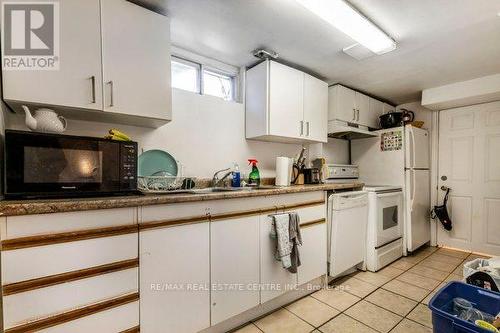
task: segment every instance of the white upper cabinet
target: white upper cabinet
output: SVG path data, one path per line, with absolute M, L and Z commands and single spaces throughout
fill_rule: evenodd
M 328 87 L 327 83 L 312 76 L 304 73 L 304 97 L 303 106 L 305 127 L 304 134 L 310 140 L 321 142 L 325 142 L 327 137 L 328 99 Z
M 275 62 L 270 62 L 269 87 L 269 132 L 273 135 L 284 137 L 296 138 L 303 134 L 303 104 L 304 98 L 303 94 L 304 84 L 303 73 L 299 71 Z
M 383 109 L 384 103 L 378 100 L 371 98 L 369 100 L 369 112 L 365 113 L 360 113 L 362 122 L 360 121 L 361 123 L 365 123 L 369 127 L 373 128 L 377 128 L 380 126 L 379 123 L 379 116 L 383 113 Z
M 50 107 L 69 118 L 120 123 L 153 127 L 158 127 L 171 120 L 170 39 L 169 22 L 168 18 L 125 0 L 67 0 L 59 1 L 60 19 L 60 70 L 47 70 L 3 71 L 3 91 L 6 102 L 15 110 L 21 111 L 21 104 L 37 106 L 42 105 Z
M 327 142 L 327 137 L 326 123 L 327 125 L 328 88 L 326 83 L 300 71 L 273 61 L 266 60 L 246 72 L 246 138 L 267 141 L 290 142 Z
M 384 103 L 383 106 L 383 111 L 384 115 L 386 113 L 394 112 L 396 111 L 395 107 L 390 105 L 386 103 Z
M 100 22 L 100 11 L 99 0 L 67 0 L 59 2 L 60 20 L 60 57 L 58 70 L 3 70 L 2 74 L 3 82 L 3 96 L 6 101 L 16 101 L 37 104 L 55 105 L 98 110 L 102 110 L 102 93 Z M 2 38 L 2 44 L 6 43 Z
M 379 116 L 384 113 L 384 103 L 380 101 L 341 85 L 335 85 L 329 88 L 329 99 L 328 103 L 329 107 L 328 112 L 328 120 L 331 121 L 335 120 L 368 127 L 376 129 L 379 128 Z
M 127 1 L 119 0 L 104 0 L 102 4 L 102 50 L 104 93 L 104 110 L 110 112 L 168 120 L 171 116 L 170 57 L 170 30 L 168 18 L 164 16 L 145 9 Z

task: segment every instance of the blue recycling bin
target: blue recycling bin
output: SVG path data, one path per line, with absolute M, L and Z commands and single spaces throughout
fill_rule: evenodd
M 460 319 L 453 314 L 453 299 L 458 297 L 465 299 L 473 304 L 474 308 L 494 316 L 500 312 L 500 293 L 491 291 L 461 282 L 454 281 L 449 283 L 436 293 L 431 300 L 429 304 L 432 313 L 433 333 L 490 333 L 492 332 L 477 326 L 473 323 Z

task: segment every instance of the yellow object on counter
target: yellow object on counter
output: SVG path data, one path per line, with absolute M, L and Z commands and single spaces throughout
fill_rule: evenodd
M 129 136 L 122 132 L 117 129 L 110 129 L 109 132 L 110 135 L 124 139 L 121 141 L 131 141 L 131 138 Z
M 127 135 L 120 131 L 116 129 L 110 129 L 109 132 L 109 134 L 104 137 L 106 139 L 120 141 L 131 141 L 131 138 Z

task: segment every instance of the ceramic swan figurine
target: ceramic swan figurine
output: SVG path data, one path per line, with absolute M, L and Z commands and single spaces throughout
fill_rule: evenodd
M 50 109 L 45 108 L 41 108 L 35 111 L 33 116 L 28 107 L 24 105 L 22 105 L 26 115 L 25 120 L 26 125 L 30 130 L 40 132 L 50 132 L 61 133 L 65 131 L 67 126 L 67 123 L 65 118 L 59 115 L 54 111 Z

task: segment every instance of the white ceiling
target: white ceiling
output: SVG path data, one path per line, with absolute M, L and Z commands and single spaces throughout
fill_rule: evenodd
M 172 44 L 236 66 L 246 66 L 256 62 L 250 51 L 260 47 L 268 48 L 278 52 L 283 59 L 308 69 L 331 83 L 339 82 L 370 94 L 398 104 L 419 99 L 422 89 L 483 76 L 500 72 L 500 4 L 500 0 L 350 0 L 355 6 L 396 40 L 399 45 L 397 50 L 384 55 L 358 61 L 342 53 L 341 49 L 354 43 L 352 39 L 321 20 L 292 0 L 139 0 L 162 9 L 171 17 Z

